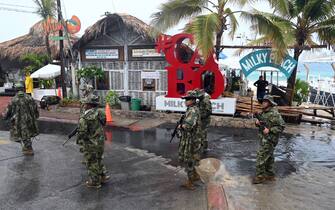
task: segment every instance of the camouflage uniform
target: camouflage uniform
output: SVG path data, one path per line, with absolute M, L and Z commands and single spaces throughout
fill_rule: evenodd
M 185 115 L 184 121 L 182 122 L 181 137 L 179 147 L 179 162 L 184 166 L 189 180 L 195 175 L 195 167 L 198 163 L 200 159 L 201 141 L 199 137 L 200 133 L 201 123 L 199 108 L 195 103 L 187 108 Z M 193 92 L 188 94 L 188 96 L 192 96 Z
M 93 185 L 97 186 L 101 185 L 103 179 L 106 175 L 104 171 L 104 166 L 102 162 L 103 157 L 105 137 L 103 128 L 105 124 L 106 120 L 105 113 L 97 108 L 92 108 L 85 111 L 81 116 L 79 121 L 78 132 L 78 138 L 83 140 L 83 148 L 84 148 L 83 152 L 86 163 L 89 178 Z M 98 97 L 96 96 L 92 96 L 87 99 L 84 103 L 90 103 L 93 101 L 98 104 L 98 100 L 93 99 Z
M 21 91 L 19 91 L 17 95 L 13 98 L 11 102 L 8 106 L 4 115 L 5 120 L 10 120 L 10 136 L 12 141 L 19 142 L 22 144 L 22 149 L 23 153 L 30 152 L 32 155 L 32 143 L 31 138 L 36 137 L 39 133 L 38 127 L 37 120 L 39 116 L 38 108 L 32 97 L 28 95 Z
M 209 95 L 203 90 L 198 90 L 198 96 L 199 100 L 198 105 L 200 111 L 201 121 L 201 128 L 200 132 L 201 144 L 204 152 L 205 151 L 208 149 L 208 141 L 207 136 L 208 128 L 210 124 L 210 119 L 212 112 L 212 105 L 210 99 L 210 95 Z
M 274 177 L 274 152 L 275 148 L 278 143 L 279 135 L 283 132 L 284 126 L 284 122 L 280 114 L 274 106 L 270 107 L 259 115 L 258 120 L 263 123 L 263 126 L 259 126 L 259 130 L 260 148 L 257 153 L 256 168 L 256 177 Z M 268 97 L 265 97 L 264 100 L 269 100 L 272 105 L 275 105 L 272 98 Z M 265 126 L 267 128 L 271 131 L 266 135 L 263 132 Z
M 84 114 L 85 110 L 84 109 L 84 104 L 83 102 L 93 95 L 93 86 L 85 84 L 84 84 L 80 87 L 82 100 L 80 102 L 80 116 Z M 78 135 L 77 138 L 76 142 L 80 147 L 80 152 L 84 153 L 83 140 L 84 139 L 80 139 Z

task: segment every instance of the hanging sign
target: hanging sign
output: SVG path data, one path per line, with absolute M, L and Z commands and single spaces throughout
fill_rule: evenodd
M 141 74 L 141 79 L 159 79 L 160 77 L 160 73 L 156 71 L 151 71 L 145 72 L 147 71 L 142 71 Z
M 281 64 L 279 64 L 275 63 L 273 58 L 272 55 L 271 50 L 265 49 L 267 50 L 261 50 L 255 51 L 249 54 L 242 58 L 239 62 L 241 66 L 243 72 L 246 77 L 254 71 L 258 69 L 258 68 L 270 66 L 276 68 L 280 71 L 288 78 L 289 78 L 292 73 L 292 72 L 297 65 L 297 61 L 292 57 L 288 55 L 284 58 Z
M 85 58 L 88 59 L 118 59 L 119 57 L 119 50 L 117 49 L 86 49 L 85 52 Z
M 132 57 L 140 58 L 151 57 L 162 57 L 164 56 L 160 53 L 157 53 L 155 49 L 132 49 Z
M 58 22 L 55 18 L 51 17 L 49 18 L 43 22 L 43 28 L 45 32 L 49 34 L 50 33 L 55 32 L 60 30 L 64 30 L 62 23 Z M 67 32 L 71 34 L 74 34 L 79 32 L 81 28 L 81 23 L 80 19 L 76 16 L 72 16 L 70 20 L 65 21 L 66 29 Z

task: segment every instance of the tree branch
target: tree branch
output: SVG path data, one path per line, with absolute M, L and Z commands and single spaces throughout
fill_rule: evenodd
M 236 13 L 240 13 L 245 11 L 235 11 L 230 13 L 229 13 L 224 16 L 226 18 L 231 15 Z
M 214 11 L 209 8 L 205 6 L 202 7 L 205 9 L 206 9 L 212 13 L 216 13 Z

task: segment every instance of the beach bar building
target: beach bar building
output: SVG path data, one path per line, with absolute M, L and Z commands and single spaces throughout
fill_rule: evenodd
M 78 68 L 93 66 L 101 67 L 104 71 L 104 78 L 99 80 L 95 80 L 93 84 L 98 94 L 103 97 L 107 94 L 108 90 L 115 90 L 120 96 L 124 95 L 142 99 L 142 105 L 155 106 L 155 98 L 160 95 L 165 95 L 167 90 L 167 73 L 165 69 L 166 63 L 164 55 L 156 52 L 155 47 L 155 39 L 150 36 L 151 29 L 150 26 L 133 16 L 126 14 L 106 14 L 106 16 L 88 28 L 84 34 L 74 46 L 78 53 Z

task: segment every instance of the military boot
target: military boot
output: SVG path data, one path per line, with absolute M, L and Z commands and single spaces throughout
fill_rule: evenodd
M 196 173 L 194 173 L 191 178 L 192 182 L 195 182 L 200 180 L 200 176 Z
M 27 156 L 33 156 L 34 154 L 34 152 L 32 148 L 23 148 L 22 151 L 23 154 Z
M 264 178 L 268 181 L 276 181 L 276 180 L 275 176 L 267 176 Z
M 110 181 L 110 176 L 108 175 L 103 175 L 101 178 L 101 183 L 104 184 Z
M 189 179 L 181 186 L 184 187 L 189 190 L 193 190 L 191 191 L 195 190 L 195 187 L 191 179 Z
M 94 182 L 91 180 L 87 181 L 85 182 L 87 183 L 85 183 L 87 187 L 92 188 L 96 188 L 97 189 L 101 188 L 101 184 L 97 183 L 98 182 Z
M 265 182 L 266 180 L 267 179 L 263 176 L 257 176 L 253 178 L 252 181 L 253 184 L 261 184 Z

